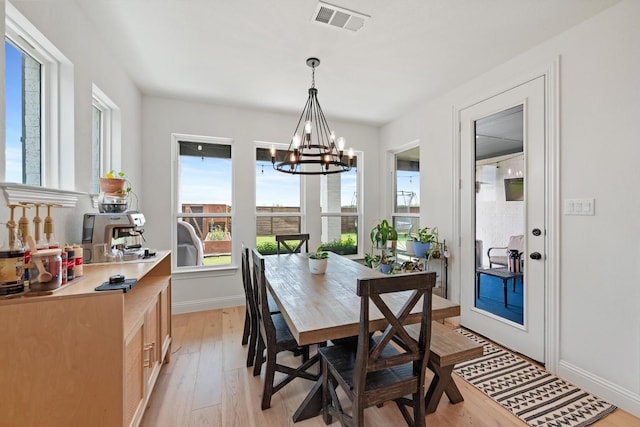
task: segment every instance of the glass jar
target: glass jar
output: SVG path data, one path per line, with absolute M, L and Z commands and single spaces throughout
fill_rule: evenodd
M 55 289 L 61 286 L 62 282 L 61 253 L 61 249 L 48 249 L 39 251 L 35 253 L 31 253 L 31 262 L 29 268 L 29 286 L 31 290 L 39 291 L 44 290 L 50 290 Z

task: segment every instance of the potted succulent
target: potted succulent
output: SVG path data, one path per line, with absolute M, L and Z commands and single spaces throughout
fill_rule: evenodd
M 316 252 L 311 253 L 308 255 L 309 269 L 312 274 L 324 274 L 326 270 L 328 262 L 328 252 L 324 251 L 321 246 L 317 248 Z
M 392 247 L 397 240 L 398 236 L 397 232 L 393 226 L 385 219 L 374 226 L 370 233 L 371 243 L 377 248 L 381 249 L 386 248 L 388 242 L 392 242 Z
M 421 258 L 425 258 L 432 244 L 437 242 L 438 234 L 437 227 L 429 228 L 428 226 L 423 228 L 419 229 L 416 237 L 416 241 L 413 243 L 413 247 L 416 257 Z

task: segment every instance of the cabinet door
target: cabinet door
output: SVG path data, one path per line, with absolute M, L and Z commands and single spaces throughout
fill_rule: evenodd
M 159 295 L 155 299 L 154 303 L 145 315 L 144 340 L 144 347 L 146 357 L 144 361 L 146 389 L 150 394 L 160 369 L 160 355 L 161 351 L 160 344 L 160 300 Z
M 135 333 L 129 341 L 125 343 L 125 374 L 124 407 L 125 425 L 128 426 L 132 424 L 133 420 L 140 417 L 143 409 L 145 395 L 144 360 L 146 353 L 144 349 L 144 324 L 141 322 L 137 328 Z
M 160 332 L 161 354 L 160 352 L 161 361 L 165 360 L 168 364 L 170 356 L 171 332 L 171 283 L 169 282 L 168 286 L 160 293 Z

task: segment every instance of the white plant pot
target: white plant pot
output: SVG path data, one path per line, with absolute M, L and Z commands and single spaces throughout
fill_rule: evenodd
M 328 258 L 322 259 L 316 259 L 310 258 L 308 259 L 309 263 L 309 269 L 312 274 L 324 274 L 326 270 L 328 262 Z
M 414 241 L 412 240 L 407 240 L 405 243 L 406 251 L 407 255 L 412 256 L 416 255 L 415 254 L 414 249 Z

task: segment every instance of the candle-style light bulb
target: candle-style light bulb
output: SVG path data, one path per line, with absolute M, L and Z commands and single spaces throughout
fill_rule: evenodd
M 348 156 L 351 160 L 354 156 L 354 153 L 353 148 L 349 148 L 348 152 Z
M 312 129 L 311 121 L 307 120 L 305 123 L 304 130 L 306 134 L 310 134 Z
M 296 133 L 293 137 L 292 141 L 293 147 L 296 151 L 299 148 L 300 144 L 300 136 L 297 134 Z
M 275 159 L 276 151 L 274 146 L 272 145 L 270 149 L 271 158 L 272 164 L 275 163 Z
M 342 152 L 343 150 L 344 152 L 345 142 L 345 138 L 343 137 L 339 137 L 338 140 L 338 150 Z
M 336 136 L 335 131 L 332 130 L 330 133 L 330 141 L 333 142 L 336 140 Z

